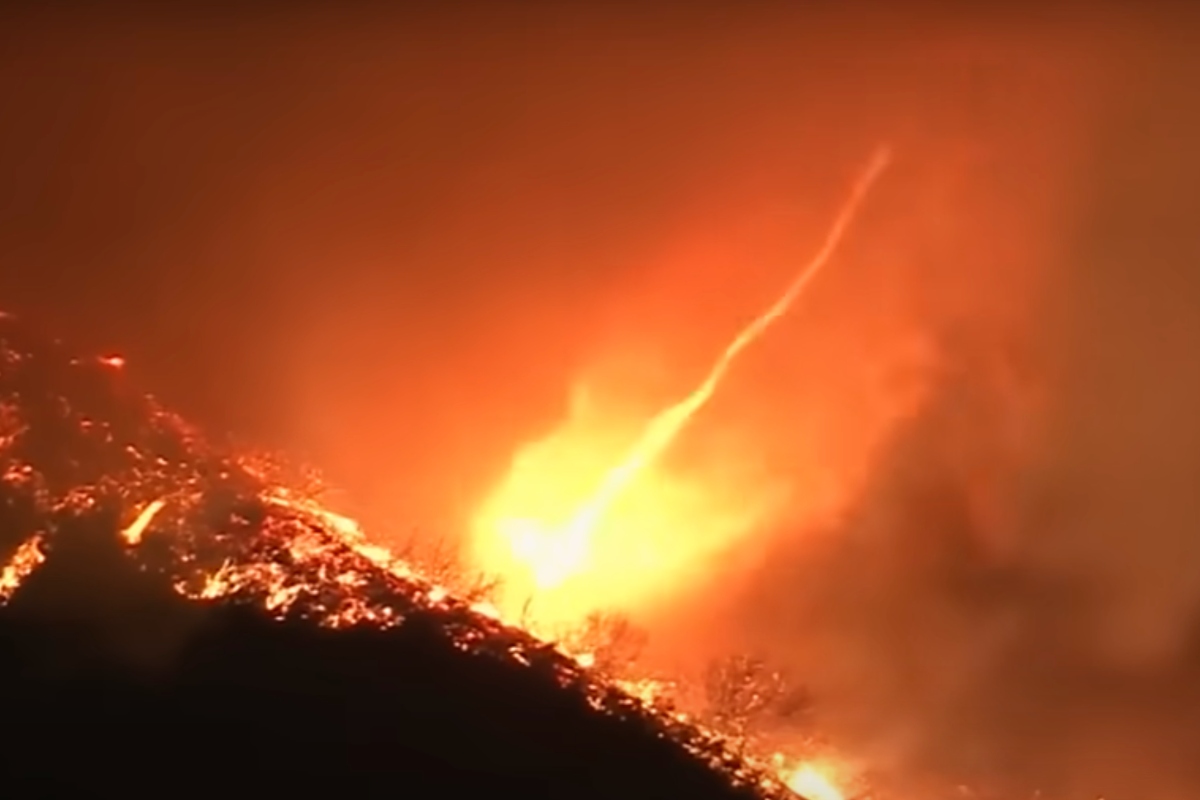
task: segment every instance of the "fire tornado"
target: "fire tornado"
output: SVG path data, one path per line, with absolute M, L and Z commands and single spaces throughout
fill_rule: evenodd
M 878 147 L 858 177 L 816 254 L 769 307 L 749 322 L 722 351 L 700 384 L 682 399 L 659 412 L 644 425 L 634 441 L 593 484 L 594 488 L 564 516 L 552 520 L 536 506 L 546 507 L 545 493 L 555 494 L 564 475 L 575 476 L 580 464 L 553 456 L 563 443 L 543 442 L 547 446 L 544 469 L 531 468 L 530 453 L 519 456 L 508 479 L 486 505 L 476 525 L 476 558 L 485 569 L 498 573 L 505 582 L 525 593 L 519 598 L 510 591 L 508 609 L 562 587 L 586 573 L 604 568 L 593 556 L 603 526 L 621 500 L 667 450 L 714 395 L 741 354 L 787 314 L 831 260 L 872 188 L 891 161 L 891 151 L 886 145 Z M 606 598 L 592 595 L 586 600 L 602 606 Z M 625 568 L 619 556 L 613 566 Z M 560 607 L 555 613 L 569 618 Z M 624 528 L 627 520 L 617 520 Z
M 703 720 L 670 709 L 653 681 L 618 680 L 591 667 L 588 657 L 496 620 L 493 608 L 423 569 L 372 543 L 356 522 L 323 506 L 316 476 L 294 475 L 278 457 L 214 446 L 180 417 L 135 392 L 111 360 L 76 356 L 58 343 L 44 341 L 0 316 L 0 648 L 0 676 L 23 689 L 6 698 L 5 723 L 22 732 L 17 751 L 5 753 L 5 776 L 64 795 L 82 786 L 72 774 L 55 779 L 50 764 L 73 752 L 103 753 L 110 764 L 131 753 L 154 753 L 154 764 L 185 774 L 198 763 L 217 764 L 220 785 L 304 785 L 317 776 L 362 774 L 386 761 L 387 775 L 474 796 L 517 784 L 536 796 L 561 796 L 569 785 L 595 797 L 685 796 L 699 800 L 784 800 L 799 791 L 812 800 L 828 800 L 810 790 L 809 765 L 780 753 L 739 755 L 740 742 Z M 106 779 L 126 786 L 158 778 L 139 768 L 86 775 L 89 786 Z M 156 743 L 175 739 L 186 730 L 195 746 L 154 751 Z M 131 733 L 110 745 L 93 733 L 116 725 Z M 154 609 L 150 627 L 130 609 Z M 121 638 L 119 631 L 147 633 L 146 638 Z M 547 719 L 529 729 L 519 720 Z M 146 640 L 168 648 L 140 649 Z

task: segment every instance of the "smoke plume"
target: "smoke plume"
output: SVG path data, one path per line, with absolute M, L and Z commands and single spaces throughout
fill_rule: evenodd
M 1009 210 L 1008 241 L 999 227 L 960 225 L 959 265 L 977 284 L 943 305 L 921 325 L 928 356 L 919 372 L 923 399 L 877 446 L 853 502 L 835 519 L 797 527 L 776 539 L 768 556 L 744 571 L 744 592 L 726 611 L 732 639 L 777 659 L 812 685 L 826 730 L 875 767 L 907 776 L 935 773 L 978 785 L 1039 788 L 1056 797 L 1191 797 L 1200 785 L 1194 729 L 1200 718 L 1200 417 L 1200 378 L 1191 363 L 1200 347 L 1200 250 L 1193 229 L 1200 161 L 1190 150 L 1200 117 L 1186 90 L 1200 63 L 1156 36 L 1154 47 L 1128 47 L 1105 85 L 1103 110 L 1076 139 L 1075 167 L 1047 178 L 1016 166 L 1033 194 L 1059 190 L 1056 221 L 1038 233 L 1009 225 L 1038 215 L 1018 208 L 1022 192 L 989 189 L 992 202 Z M 979 292 L 982 281 L 1016 267 L 993 263 L 992 243 L 1035 242 L 1039 249 L 1017 254 L 1039 277 L 1018 292 Z M 987 315 L 993 301 L 1023 317 Z

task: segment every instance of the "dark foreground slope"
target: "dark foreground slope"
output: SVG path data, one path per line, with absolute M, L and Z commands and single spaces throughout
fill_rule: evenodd
M 0 686 L 4 686 L 0 767 L 6 788 L 21 796 L 114 792 L 183 794 L 198 791 L 376 790 L 400 797 L 451 797 L 487 791 L 530 797 L 750 798 L 785 792 L 775 785 L 750 787 L 761 779 L 708 735 L 641 706 L 556 650 L 469 607 L 363 545 L 351 527 L 275 479 L 263 462 L 212 449 L 179 419 L 127 389 L 118 364 L 71 357 L 60 345 L 37 340 L 5 317 L 0 320 L 0 565 Z

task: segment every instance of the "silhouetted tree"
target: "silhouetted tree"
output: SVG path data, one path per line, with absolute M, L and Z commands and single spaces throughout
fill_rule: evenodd
M 706 670 L 704 678 L 706 713 L 713 725 L 743 740 L 754 732 L 785 723 L 794 724 L 802 721 L 811 711 L 811 697 L 806 688 L 790 681 L 784 673 L 771 667 L 764 659 L 745 655 L 736 655 L 712 661 Z
M 606 612 L 593 612 L 587 616 L 583 624 L 564 638 L 564 643 L 574 651 L 590 653 L 594 659 L 594 668 L 607 675 L 617 677 L 628 674 L 641 657 L 647 641 L 647 634 L 622 614 Z

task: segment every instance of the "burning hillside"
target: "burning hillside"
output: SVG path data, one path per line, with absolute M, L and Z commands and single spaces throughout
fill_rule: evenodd
M 746 761 L 726 740 L 607 681 L 559 648 L 500 622 L 491 606 L 466 602 L 365 541 L 354 522 L 322 509 L 313 491 L 269 461 L 212 447 L 181 419 L 131 390 L 117 358 L 75 358 L 59 344 L 39 340 L 7 316 L 0 321 L 0 545 L 4 554 L 0 626 L 7 685 L 6 723 L 17 741 L 5 750 L 8 774 L 36 778 L 46 787 L 148 786 L 174 771 L 220 783 L 234 779 L 278 787 L 324 778 L 345 781 L 372 775 L 395 781 L 426 777 L 439 792 L 509 786 L 531 796 L 792 797 L 771 765 Z M 810 769 L 792 775 L 800 788 L 823 786 Z M 86 754 L 86 771 L 66 768 Z

